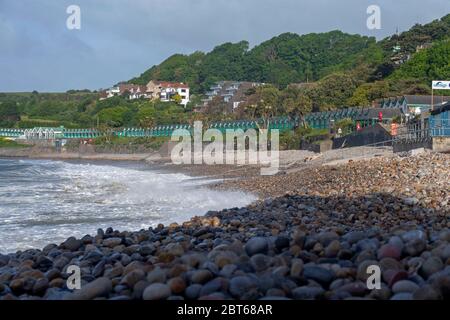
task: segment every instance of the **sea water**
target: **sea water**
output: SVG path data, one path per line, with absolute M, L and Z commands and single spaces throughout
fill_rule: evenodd
M 112 227 L 116 230 L 135 231 L 157 225 L 188 221 L 191 217 L 204 214 L 210 210 L 220 210 L 225 208 L 246 206 L 256 199 L 254 195 L 236 191 L 221 191 L 209 189 L 207 185 L 212 180 L 204 179 L 194 179 L 184 174 L 163 172 L 152 168 L 147 165 L 135 163 L 88 163 L 41 160 L 0 159 L 0 253 L 7 253 L 34 248 L 42 249 L 46 245 L 52 243 L 59 244 L 70 236 L 81 237 L 87 234 L 95 235 L 97 229 Z

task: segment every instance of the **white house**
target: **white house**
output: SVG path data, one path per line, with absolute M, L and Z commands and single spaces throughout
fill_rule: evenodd
M 159 99 L 164 102 L 172 101 L 177 94 L 182 98 L 180 104 L 185 107 L 190 101 L 190 89 L 188 85 L 183 83 L 165 82 L 154 81 L 152 80 L 146 85 L 122 84 L 104 91 L 100 92 L 100 100 L 107 99 L 116 96 L 120 96 L 127 95 L 130 100 L 142 98 L 153 99 Z
M 164 102 L 172 101 L 174 96 L 178 94 L 181 98 L 181 105 L 185 106 L 189 103 L 190 99 L 190 90 L 189 86 L 183 83 L 161 82 L 159 83 L 160 93 L 160 100 Z

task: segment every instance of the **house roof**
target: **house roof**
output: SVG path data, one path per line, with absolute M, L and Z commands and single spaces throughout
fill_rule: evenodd
M 405 99 L 406 99 L 408 104 L 416 104 L 431 105 L 432 97 L 431 95 L 404 95 Z M 442 102 L 450 101 L 450 97 L 446 96 L 434 96 L 433 101 L 434 104 Z
M 183 88 L 187 89 L 190 87 L 187 84 L 174 82 L 159 82 L 159 86 L 163 88 Z
M 401 103 L 405 100 L 408 105 L 431 105 L 432 97 L 431 95 L 403 95 L 405 96 L 392 97 L 386 98 L 381 100 L 381 105 L 383 106 L 395 104 L 399 102 Z M 450 101 L 450 97 L 448 96 L 434 96 L 433 100 L 435 105 L 439 103 Z
M 450 102 L 447 102 L 443 104 L 431 111 L 430 110 L 431 115 L 436 115 L 442 113 L 446 111 L 450 111 Z
M 366 112 L 362 113 L 360 117 L 357 118 L 361 120 L 367 119 L 371 119 L 378 118 L 379 113 L 381 112 L 383 116 L 383 118 L 387 119 L 391 119 L 402 114 L 400 109 L 394 109 L 374 108 L 369 108 L 364 110 L 366 110 Z
M 144 85 L 125 84 L 120 84 L 119 86 L 119 90 L 121 95 L 128 91 L 131 93 L 135 93 L 137 92 L 144 93 L 147 91 L 147 87 Z

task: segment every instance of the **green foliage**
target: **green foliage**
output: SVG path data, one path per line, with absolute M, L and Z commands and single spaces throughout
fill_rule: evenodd
M 71 93 L 39 93 L 35 92 L 29 93 L 3 93 L 0 97 L 0 110 L 4 106 L 9 104 L 10 109 L 11 103 L 16 106 L 12 115 L 9 116 L 10 126 L 22 127 L 38 126 L 48 122 L 55 126 L 63 125 L 67 127 L 87 127 L 92 126 L 92 118 L 85 113 L 99 96 L 95 93 L 87 92 L 83 91 L 75 91 Z M 0 122 L 1 122 L 6 118 L 0 115 Z M 5 124 L 0 123 L 0 127 Z
M 345 135 L 350 133 L 354 131 L 355 126 L 354 121 L 350 118 L 344 118 L 346 119 L 342 119 L 336 122 L 334 126 L 335 126 L 336 133 L 340 127 L 341 131 L 342 129 L 342 134 Z
M 78 127 L 83 128 L 96 127 L 98 123 L 101 128 L 131 126 L 149 127 L 166 124 L 191 123 L 195 120 L 212 121 L 281 116 L 301 117 L 312 111 L 322 111 L 351 106 L 370 106 L 372 101 L 384 97 L 406 94 L 429 94 L 431 80 L 450 78 L 450 14 L 440 19 L 425 25 L 417 25 L 407 31 L 376 43 L 374 38 L 334 31 L 318 34 L 299 35 L 292 33 L 284 33 L 249 49 L 249 43 L 244 41 L 219 45 L 209 53 L 195 52 L 189 55 L 174 54 L 159 65 L 153 67 L 129 82 L 143 85 L 152 80 L 186 82 L 191 86 L 192 100 L 185 109 L 179 105 L 179 96 L 175 102 L 167 103 L 137 99 L 131 101 L 121 96 L 99 101 L 98 93 L 87 90 L 70 90 L 65 93 L 0 93 L 0 127 L 64 126 L 68 128 Z M 194 106 L 201 103 L 202 94 L 214 82 L 221 80 L 252 81 L 272 84 L 250 89 L 246 101 L 232 114 L 224 112 L 224 104 L 217 103 L 216 107 L 203 114 L 192 112 Z M 394 62 L 404 59 L 410 56 L 410 60 L 400 66 Z M 429 48 L 416 52 L 418 45 L 431 45 Z M 401 48 L 400 52 L 393 52 L 392 48 L 398 44 Z
M 200 87 L 198 77 L 199 79 L 199 68 L 204 58 L 205 54 L 201 52 L 196 52 L 190 55 L 185 55 L 177 54 L 170 57 L 159 65 L 158 66 L 154 66 L 143 73 L 139 76 L 129 81 L 132 83 L 143 85 L 147 84 L 151 80 L 159 80 L 181 82 L 189 83 L 190 87 L 194 92 L 198 92 Z
M 314 110 L 330 110 L 341 107 L 345 107 L 347 101 L 352 95 L 357 86 L 357 83 L 351 75 L 347 73 L 334 73 L 319 81 L 316 86 L 306 91 L 306 93 L 314 103 Z
M 376 39 L 362 36 L 345 34 L 339 31 L 333 31 L 328 33 L 318 34 L 310 34 L 301 36 L 293 33 L 286 33 L 262 43 L 250 50 L 248 42 L 228 43 L 218 46 L 206 54 L 199 52 L 189 55 L 174 55 L 159 65 L 153 67 L 145 72 L 139 77 L 130 80 L 131 83 L 145 84 L 152 79 L 159 80 L 186 82 L 190 85 L 194 93 L 203 92 L 214 82 L 220 80 L 239 80 L 271 83 L 280 87 L 284 87 L 291 83 L 317 80 L 333 71 L 331 67 L 339 65 L 347 61 L 352 61 L 351 57 L 374 45 Z
M 98 113 L 99 121 L 106 124 L 111 127 L 122 127 L 126 122 L 126 116 L 130 111 L 128 108 L 120 106 L 116 106 L 118 107 L 107 108 L 102 110 Z
M 281 150 L 295 150 L 300 148 L 300 144 L 303 139 L 311 143 L 315 141 L 322 140 L 328 138 L 329 134 L 328 129 L 315 129 L 307 127 L 299 127 L 298 129 L 282 132 L 280 135 L 280 146 Z
M 4 138 L 0 138 L 0 148 L 17 148 L 30 147 L 30 145 L 22 144 L 16 142 L 16 141 Z
M 170 139 L 167 137 L 141 137 L 137 138 L 133 137 L 102 137 L 94 139 L 94 145 L 105 148 L 109 148 L 113 149 L 116 147 L 125 146 L 131 149 L 134 149 L 139 146 L 141 149 L 154 150 L 159 150 L 164 143 Z
M 439 19 L 424 25 L 416 24 L 409 30 L 398 35 L 394 35 L 385 39 L 380 42 L 380 46 L 385 51 L 388 56 L 393 55 L 392 48 L 398 45 L 401 47 L 401 53 L 411 54 L 415 52 L 417 47 L 425 43 L 430 43 L 446 39 L 450 36 L 450 14 L 449 14 Z
M 421 82 L 430 84 L 432 80 L 437 80 L 441 79 L 445 80 L 450 78 L 450 40 L 437 42 L 430 48 L 421 51 L 414 55 L 411 60 L 410 60 L 404 64 L 388 78 L 392 81 L 410 78 L 420 80 Z
M 177 105 L 181 104 L 182 100 L 182 98 L 178 93 L 176 94 L 172 97 L 173 102 L 177 104 Z
M 0 102 L 0 127 L 9 127 L 13 126 L 16 121 L 20 120 L 20 114 L 16 102 L 7 100 L 8 101 Z
M 378 81 L 373 83 L 367 83 L 363 84 L 356 89 L 353 93 L 352 97 L 347 100 L 347 106 L 364 107 L 369 107 L 374 100 L 382 98 L 387 96 L 389 92 L 389 83 L 384 81 Z

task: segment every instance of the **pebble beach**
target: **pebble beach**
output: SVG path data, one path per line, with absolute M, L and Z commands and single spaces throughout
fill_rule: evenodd
M 35 249 L 0 255 L 0 300 L 89 300 L 93 299 L 124 300 L 136 299 L 153 300 L 251 300 L 320 299 L 338 300 L 361 299 L 390 300 L 440 300 L 450 298 L 450 154 L 427 153 L 414 156 L 379 157 L 329 166 L 310 167 L 269 177 L 254 175 L 223 182 L 214 188 L 238 189 L 258 194 L 261 199 L 245 208 L 232 208 L 193 218 L 187 222 L 134 231 L 115 230 L 114 226 L 80 238 L 69 237 L 62 244 L 50 244 L 40 250 Z M 72 265 L 79 266 L 81 271 L 81 290 L 67 289 L 67 268 Z M 367 267 L 377 265 L 381 271 L 381 289 L 369 289 L 367 285 Z

